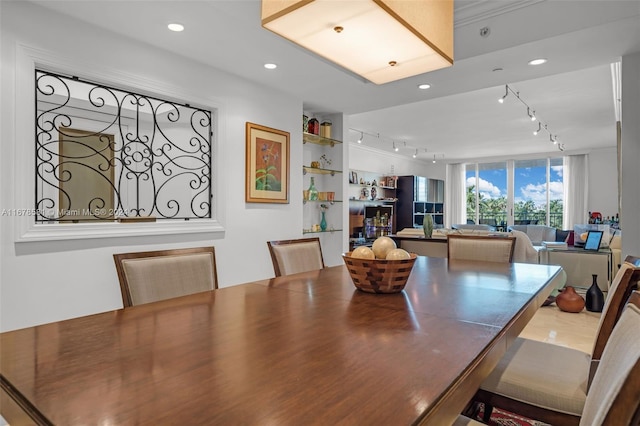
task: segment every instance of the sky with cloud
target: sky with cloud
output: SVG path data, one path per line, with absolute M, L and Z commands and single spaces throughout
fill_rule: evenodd
M 531 200 L 538 206 L 546 205 L 546 167 L 524 167 L 515 169 L 515 187 L 514 196 L 516 202 Z M 507 184 L 506 169 L 493 169 L 491 170 L 480 170 L 478 186 L 479 191 L 485 199 L 493 199 L 507 196 Z M 549 188 L 551 200 L 558 199 L 563 200 L 563 174 L 562 165 L 558 166 L 551 166 L 550 173 L 550 181 Z M 467 171 L 466 187 L 475 185 L 475 170 Z

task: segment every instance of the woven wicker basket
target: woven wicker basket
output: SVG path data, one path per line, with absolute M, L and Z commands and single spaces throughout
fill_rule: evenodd
M 396 293 L 403 290 L 411 273 L 414 264 L 417 257 L 415 253 L 410 254 L 410 259 L 394 260 L 352 258 L 351 251 L 342 255 L 355 287 L 363 291 L 371 293 Z

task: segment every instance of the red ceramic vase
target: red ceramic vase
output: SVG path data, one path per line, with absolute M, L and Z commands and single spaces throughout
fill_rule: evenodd
M 583 297 L 576 293 L 575 289 L 571 286 L 568 286 L 563 289 L 563 291 L 556 296 L 555 302 L 559 309 L 566 312 L 575 313 L 579 313 L 584 309 L 585 305 L 585 301 Z

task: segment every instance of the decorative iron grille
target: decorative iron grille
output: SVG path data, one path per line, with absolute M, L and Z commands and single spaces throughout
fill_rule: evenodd
M 114 220 L 120 218 L 136 218 L 179 219 L 212 218 L 212 112 L 177 103 L 60 75 L 36 69 L 36 189 L 35 210 L 36 222 L 77 222 Z

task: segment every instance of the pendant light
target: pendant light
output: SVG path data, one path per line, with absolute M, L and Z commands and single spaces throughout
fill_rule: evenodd
M 447 67 L 453 65 L 453 0 L 421 1 L 366 0 L 337 1 L 333 0 L 262 0 L 261 26 L 377 84 L 381 84 Z

